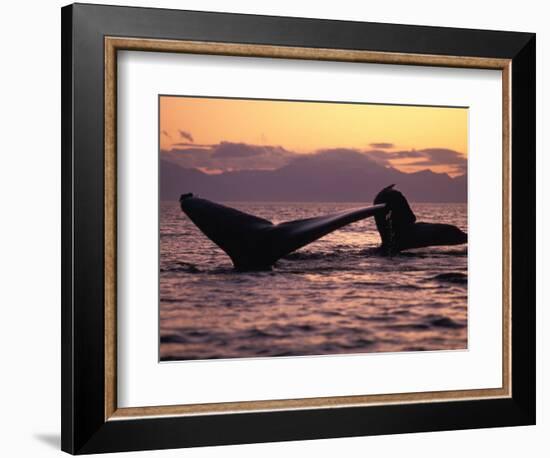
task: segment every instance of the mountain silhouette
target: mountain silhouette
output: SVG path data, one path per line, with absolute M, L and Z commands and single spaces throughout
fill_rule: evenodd
M 310 201 L 327 202 L 370 202 L 381 189 L 389 184 L 396 183 L 409 200 L 419 202 L 467 202 L 467 176 L 463 175 L 453 178 L 446 174 L 425 170 L 414 173 L 405 173 L 391 167 L 381 165 L 361 153 L 347 150 L 332 150 L 319 153 L 297 157 L 288 164 L 275 170 L 246 170 L 226 172 L 214 175 L 204 173 L 196 169 L 182 167 L 175 163 L 165 159 L 160 160 L 160 200 L 177 200 L 181 194 L 191 192 L 202 197 L 216 201 L 283 201 L 306 202 Z

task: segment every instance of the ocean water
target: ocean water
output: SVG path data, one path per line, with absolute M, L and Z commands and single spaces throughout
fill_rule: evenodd
M 351 224 L 281 259 L 270 272 L 235 272 L 226 254 L 205 237 L 180 210 L 178 202 L 161 202 L 160 235 L 160 357 L 162 361 L 176 360 L 288 356 L 466 349 L 467 345 L 467 246 L 435 247 L 414 250 L 391 257 L 381 257 L 376 252 L 379 236 L 372 218 Z M 358 203 L 261 203 L 227 202 L 229 206 L 277 222 L 309 217 L 357 207 Z M 418 221 L 451 223 L 467 232 L 467 204 L 443 204 L 411 203 Z

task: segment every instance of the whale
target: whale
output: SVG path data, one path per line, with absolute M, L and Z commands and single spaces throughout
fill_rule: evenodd
M 382 255 L 392 256 L 402 251 L 433 246 L 467 244 L 467 234 L 452 224 L 418 222 L 405 196 L 393 184 L 382 189 L 376 196 L 372 205 L 344 210 L 335 213 L 275 224 L 269 220 L 217 203 L 198 197 L 191 193 L 182 194 L 179 200 L 181 209 L 198 228 L 213 242 L 227 254 L 236 269 L 241 271 L 268 270 L 281 258 L 347 225 L 373 216 L 381 241 L 378 251 Z
M 191 193 L 181 195 L 179 200 L 181 209 L 189 218 L 205 235 L 228 255 L 236 269 L 242 271 L 269 270 L 278 259 L 321 238 L 334 231 L 352 223 L 377 215 L 385 210 L 385 203 L 350 209 L 326 215 L 284 222 L 277 224 L 265 219 L 196 196 Z
M 383 254 L 392 255 L 406 250 L 434 246 L 457 245 L 467 243 L 468 235 L 456 226 L 448 224 L 438 223 L 417 222 L 416 217 L 404 195 L 394 188 L 395 183 L 381 190 L 374 199 L 374 204 L 385 204 L 384 209 L 375 215 L 375 223 L 381 238 L 380 250 Z

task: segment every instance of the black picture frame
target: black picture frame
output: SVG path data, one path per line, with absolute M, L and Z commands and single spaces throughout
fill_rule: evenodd
M 62 450 L 76 454 L 356 436 L 535 424 L 535 56 L 535 34 L 526 33 L 278 17 L 79 4 L 62 7 L 62 412 Z M 512 349 L 511 354 L 512 396 L 508 398 L 262 412 L 105 420 L 104 225 L 104 40 L 106 36 L 201 41 L 436 55 L 511 59 L 512 251 L 511 260 L 512 290 Z

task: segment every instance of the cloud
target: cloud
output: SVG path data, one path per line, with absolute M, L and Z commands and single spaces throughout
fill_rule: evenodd
M 162 130 L 162 134 L 168 138 L 170 139 L 172 138 L 171 136 L 166 130 Z
M 370 143 L 370 146 L 376 149 L 390 149 L 394 147 L 394 145 L 393 143 L 385 142 L 372 142 L 374 143 Z
M 370 155 L 358 149 L 350 148 L 332 148 L 330 149 L 325 149 L 316 151 L 313 155 L 309 155 L 305 157 L 311 157 L 315 156 L 317 160 L 324 160 L 329 161 L 338 160 L 342 164 L 346 163 L 355 164 L 359 161 L 378 162 L 369 156 Z
M 212 156 L 218 158 L 245 158 L 262 156 L 267 155 L 276 155 L 285 156 L 292 153 L 279 146 L 253 145 L 242 143 L 235 143 L 222 141 L 222 142 L 215 146 L 212 152 Z
M 213 173 L 244 170 L 274 170 L 285 166 L 294 161 L 299 160 L 301 165 L 305 167 L 309 164 L 319 164 L 324 161 L 333 161 L 337 159 L 340 165 L 348 164 L 352 166 L 360 161 L 370 161 L 374 164 L 384 167 L 393 167 L 405 171 L 416 171 L 426 169 L 430 169 L 439 171 L 448 170 L 453 174 L 465 173 L 467 168 L 467 159 L 457 151 L 443 148 L 430 148 L 419 150 L 388 151 L 381 149 L 362 150 L 350 148 L 338 148 L 319 150 L 309 154 L 300 154 L 286 149 L 281 146 L 252 144 L 223 141 L 216 144 L 197 144 L 186 142 L 175 143 L 171 149 L 162 152 L 164 158 L 176 163 L 185 168 L 194 168 Z
M 460 153 L 454 150 L 443 148 L 427 148 L 420 150 L 385 151 L 380 149 L 364 151 L 364 154 L 377 163 L 386 167 L 394 167 L 402 170 L 413 171 L 424 169 L 430 169 L 439 171 L 448 170 L 452 175 L 465 173 L 467 170 L 467 158 Z
M 448 149 L 442 148 L 429 148 L 418 151 L 426 157 L 425 161 L 426 163 L 439 164 L 462 164 L 466 162 L 466 158 L 462 155 L 456 151 Z
M 192 143 L 194 142 L 193 136 L 188 132 L 184 130 L 180 129 L 179 130 L 180 137 L 185 139 Z
M 389 152 L 381 150 L 369 150 L 364 152 L 364 154 L 374 161 L 382 165 L 386 165 L 387 166 L 392 165 L 393 161 L 397 160 L 406 159 L 413 159 L 424 158 L 425 156 L 421 153 L 415 150 L 401 151 Z
M 214 172 L 242 170 L 271 170 L 283 167 L 298 155 L 280 146 L 264 145 L 256 145 L 223 141 L 218 144 L 210 145 L 197 145 L 185 143 L 163 152 L 163 157 L 172 161 L 185 168 L 197 168 L 202 170 Z
M 189 142 L 176 142 L 176 143 L 171 144 L 172 148 L 178 147 L 177 148 L 183 147 L 204 148 L 211 148 L 217 145 L 213 144 L 200 144 Z
M 462 155 L 456 151 L 442 148 L 430 148 L 419 151 L 425 156 L 422 160 L 413 163 L 414 166 L 424 166 L 428 167 L 441 166 L 446 166 L 451 168 L 456 173 L 465 173 L 467 170 L 467 159 Z
M 414 150 L 391 152 L 382 152 L 382 154 L 375 152 L 367 152 L 380 161 L 386 160 L 386 165 L 412 170 L 418 170 L 419 168 L 428 169 L 440 168 L 443 167 L 449 169 L 453 174 L 460 173 L 465 173 L 467 170 L 467 158 L 460 153 L 454 150 L 443 148 L 428 148 L 420 150 Z

